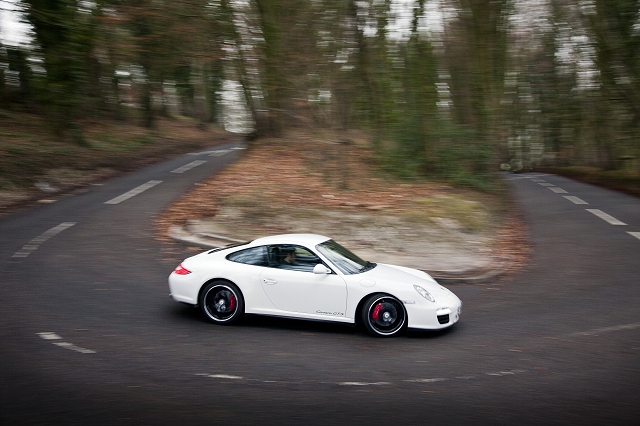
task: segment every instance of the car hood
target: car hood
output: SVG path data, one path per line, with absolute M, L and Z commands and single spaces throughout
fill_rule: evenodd
M 436 282 L 431 276 L 424 272 L 415 269 L 385 264 L 378 264 L 375 268 L 362 274 L 359 274 L 360 284 L 366 287 L 391 287 L 400 290 L 410 289 L 413 293 L 413 285 L 418 285 L 429 291 L 432 295 L 438 299 L 447 298 L 454 294 Z
M 432 288 L 440 288 L 440 285 L 427 274 L 421 271 L 413 269 L 384 264 L 377 264 L 377 266 L 369 271 L 359 275 L 362 279 L 373 280 L 377 282 L 395 283 L 402 284 L 417 284 L 422 286 L 429 291 Z

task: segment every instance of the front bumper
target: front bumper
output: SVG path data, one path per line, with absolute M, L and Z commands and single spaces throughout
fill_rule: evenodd
M 451 326 L 459 321 L 461 313 L 462 303 L 456 296 L 431 304 L 421 303 L 409 304 L 405 304 L 408 317 L 408 327 L 419 329 L 443 329 Z

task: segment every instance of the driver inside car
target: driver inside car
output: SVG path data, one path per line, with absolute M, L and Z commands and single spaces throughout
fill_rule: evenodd
M 296 257 L 296 253 L 295 249 L 291 249 L 283 250 L 283 253 L 282 253 L 284 257 L 282 258 L 281 265 L 285 267 L 293 267 L 295 264 Z

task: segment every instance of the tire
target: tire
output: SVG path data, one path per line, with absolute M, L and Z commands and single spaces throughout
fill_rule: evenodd
M 361 310 L 362 320 L 367 331 L 371 334 L 378 337 L 389 337 L 398 335 L 404 328 L 407 322 L 407 315 L 403 304 L 399 300 L 392 296 L 384 294 L 374 294 L 366 299 Z
M 201 292 L 199 300 L 199 305 L 207 320 L 213 323 L 220 324 L 231 324 L 236 322 L 243 316 L 244 310 L 244 300 L 241 292 L 236 285 L 226 281 L 217 280 L 210 283 L 205 286 Z

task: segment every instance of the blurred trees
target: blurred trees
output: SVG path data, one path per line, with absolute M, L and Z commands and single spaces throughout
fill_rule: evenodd
M 348 128 L 369 131 L 385 166 L 409 176 L 431 175 L 462 184 L 486 188 L 491 172 L 502 162 L 515 169 L 542 164 L 586 164 L 612 169 L 639 165 L 640 145 L 640 2 L 634 0 L 265 0 L 21 0 L 25 19 L 32 25 L 33 42 L 26 47 L 0 46 L 0 99 L 4 107 L 25 108 L 48 116 L 54 132 L 82 144 L 81 120 L 86 117 L 137 118 L 144 126 L 152 126 L 157 115 L 187 115 L 207 123 L 222 119 L 226 82 L 238 82 L 242 91 L 239 100 L 248 111 L 256 135 L 280 136 L 288 127 L 301 126 L 344 133 Z
M 595 63 L 600 74 L 601 96 L 606 105 L 599 105 L 600 119 L 598 123 L 606 131 L 598 138 L 598 144 L 603 147 L 606 156 L 602 161 L 610 168 L 615 168 L 616 156 L 628 155 L 635 146 L 639 145 L 640 122 L 640 2 L 632 0 L 622 0 L 612 1 L 598 0 L 586 14 L 593 34 L 596 53 Z
M 90 73 L 92 69 L 91 64 L 95 59 L 92 54 L 94 37 L 93 32 L 95 26 L 91 13 L 86 13 L 73 2 L 69 0 L 27 0 L 27 17 L 33 28 L 37 49 L 45 72 L 35 93 L 37 99 L 45 107 L 44 112 L 50 117 L 55 133 L 61 134 L 70 128 L 77 141 L 81 141 L 75 121 L 84 96 L 92 96 L 89 90 Z

